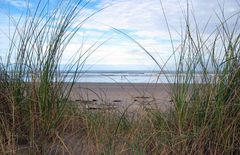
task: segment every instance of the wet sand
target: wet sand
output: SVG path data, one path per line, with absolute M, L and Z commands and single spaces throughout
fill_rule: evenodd
M 88 107 L 98 108 L 98 106 L 102 106 L 104 105 L 108 107 L 120 108 L 124 108 L 130 105 L 135 108 L 141 106 L 160 109 L 164 111 L 170 107 L 170 98 L 171 84 L 158 84 L 136 83 L 77 83 L 73 86 L 73 90 L 70 96 L 70 100 L 72 101 L 81 103 Z

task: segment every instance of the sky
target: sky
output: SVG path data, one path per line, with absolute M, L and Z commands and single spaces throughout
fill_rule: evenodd
M 87 60 L 86 64 L 116 66 L 124 66 L 128 67 L 133 66 L 137 67 L 142 66 L 148 69 L 156 67 L 156 64 L 147 53 L 142 50 L 139 46 L 121 33 L 117 32 L 113 28 L 120 30 L 133 38 L 143 46 L 160 64 L 164 64 L 172 54 L 172 47 L 165 18 L 163 12 L 164 11 L 168 22 L 172 37 L 172 40 L 174 47 L 179 45 L 181 41 L 181 36 L 180 34 L 183 28 L 187 4 L 187 0 L 162 0 L 163 11 L 160 0 L 91 0 L 85 8 L 83 8 L 76 21 L 81 21 L 92 13 L 103 8 L 105 8 L 86 21 L 67 48 L 64 54 L 62 62 L 64 64 L 69 62 L 68 58 L 76 52 L 83 40 L 84 40 L 84 49 L 87 49 L 96 42 L 101 43 L 105 41 Z M 189 4 L 190 12 L 195 15 L 196 20 L 202 31 L 209 19 L 209 21 L 207 30 L 204 35 L 208 35 L 215 29 L 219 22 L 216 15 L 220 13 L 220 7 L 224 8 L 226 18 L 240 10 L 240 0 L 189 0 Z M 0 0 L 0 56 L 4 57 L 8 48 L 9 42 L 6 36 L 9 35 L 9 18 L 9 14 L 16 19 L 28 8 L 35 9 L 38 0 Z M 53 7 L 57 3 L 57 0 L 49 0 Z M 170 68 L 174 63 L 174 61 L 170 59 L 168 63 Z

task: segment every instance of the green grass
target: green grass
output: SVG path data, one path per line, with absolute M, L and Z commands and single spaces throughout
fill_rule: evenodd
M 58 75 L 62 56 L 68 45 L 85 20 L 89 19 L 91 16 L 80 22 L 73 28 L 77 15 L 86 4 L 80 1 L 75 3 L 62 1 L 59 2 L 58 8 L 51 12 L 47 9 L 49 4 L 39 1 L 39 6 L 33 13 L 29 11 L 21 16 L 19 20 L 11 20 L 16 28 L 10 39 L 10 45 L 7 60 L 0 63 L 0 154 L 81 154 L 203 154 L 240 154 L 240 148 L 240 33 L 238 29 L 239 21 L 239 12 L 228 18 L 216 16 L 219 20 L 219 24 L 209 36 L 203 37 L 204 31 L 199 28 L 194 15 L 188 13 L 186 17 L 184 33 L 181 34 L 181 45 L 172 51 L 176 61 L 176 77 L 171 89 L 172 106 L 170 110 L 163 112 L 159 110 L 141 110 L 134 119 L 128 115 L 128 108 L 124 111 L 112 110 L 98 110 L 93 112 L 86 109 L 81 110 L 75 107 L 68 101 L 71 89 L 88 55 L 95 51 L 95 45 L 84 53 L 77 51 L 73 64 L 66 65 L 65 72 L 69 73 L 71 69 L 76 68 L 75 76 L 70 83 L 64 83 L 64 78 L 60 79 Z M 115 29 L 115 30 L 131 39 L 156 62 L 160 69 L 164 69 L 148 51 L 129 35 Z M 198 80 L 195 75 L 201 71 L 202 76 Z M 169 25 L 162 5 L 163 12 L 166 19 L 166 25 Z M 228 25 L 233 21 L 234 25 Z M 220 13 L 224 14 L 223 8 Z M 168 26 L 170 37 L 171 32 Z
M 72 87 L 83 65 L 85 60 L 95 49 L 90 49 L 97 47 L 92 47 L 86 51 L 78 50 L 74 56 L 75 59 L 70 59 L 71 64 L 65 66 L 64 68 L 60 66 L 62 57 L 67 46 L 86 20 L 96 13 L 96 12 L 81 21 L 77 21 L 76 17 L 88 2 L 76 1 L 59 1 L 58 7 L 53 10 L 47 10 L 51 3 L 43 1 L 39 1 L 35 10 L 28 9 L 18 20 L 14 19 L 10 16 L 12 23 L 15 28 L 14 33 L 9 37 L 11 41 L 6 61 L 1 62 L 0 92 L 1 100 L 0 109 L 1 113 L 0 117 L 1 123 L 0 131 L 1 135 L 0 139 L 1 153 L 15 153 L 21 145 L 25 146 L 29 149 L 29 153 L 43 154 L 47 150 L 49 145 L 61 136 L 63 132 L 65 121 L 64 117 L 68 114 L 66 107 L 67 100 Z M 75 73 L 69 83 L 64 83 L 65 77 L 61 78 L 58 76 L 61 71 L 65 72 L 66 76 L 75 68 Z

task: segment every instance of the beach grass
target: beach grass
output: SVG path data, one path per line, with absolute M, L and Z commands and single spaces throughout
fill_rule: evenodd
M 84 54 L 89 56 L 90 50 L 83 53 L 78 52 L 74 55 L 75 59 L 71 59 L 71 63 L 64 67 L 60 65 L 62 57 L 69 43 L 85 21 L 95 13 L 75 23 L 77 16 L 88 2 L 76 1 L 59 1 L 57 7 L 50 11 L 48 7 L 52 7 L 49 2 L 40 0 L 35 10 L 27 9 L 19 19 L 13 19 L 10 15 L 11 22 L 15 28 L 13 34 L 9 37 L 10 45 L 6 60 L 2 60 L 1 64 L 0 85 L 1 103 L 0 107 L 1 111 L 1 130 L 0 128 L 1 135 L 0 139 L 1 153 L 6 154 L 11 153 L 15 154 L 19 150 L 18 146 L 28 147 L 29 153 L 43 154 L 46 147 L 56 140 L 60 142 L 66 121 L 65 117 L 68 113 L 66 107 L 68 96 L 82 66 L 87 56 L 83 57 Z M 69 83 L 64 83 L 65 79 L 71 71 L 75 73 L 71 78 Z M 64 72 L 64 77 L 59 76 L 61 72 Z
M 53 11 L 49 12 L 47 3 L 39 0 L 39 5 L 33 13 L 29 11 L 17 20 L 13 20 L 16 29 L 10 39 L 10 45 L 7 58 L 0 65 L 0 154 L 240 154 L 240 49 L 239 12 L 228 18 L 224 17 L 224 10 L 220 8 L 223 17 L 216 15 L 220 22 L 209 36 L 204 36 L 204 31 L 200 30 L 193 14 L 187 13 L 184 30 L 181 36 L 181 44 L 173 51 L 176 62 L 176 73 L 174 82 L 171 86 L 171 108 L 165 112 L 159 109 L 137 109 L 134 114 L 138 117 L 134 117 L 129 112 L 129 107 L 122 111 L 118 109 L 109 110 L 92 110 L 81 108 L 70 102 L 69 98 L 72 88 L 85 61 L 80 53 L 74 61 L 64 67 L 66 75 L 75 68 L 74 76 L 71 81 L 66 83 L 63 78 L 59 78 L 59 73 L 63 71 L 60 66 L 62 56 L 71 40 L 84 22 L 88 17 L 73 27 L 76 18 L 87 3 L 80 1 L 75 3 L 60 1 L 58 7 Z M 133 41 L 150 56 L 152 55 L 134 39 L 119 30 L 115 29 Z M 161 70 L 165 69 L 152 57 Z M 164 7 L 161 7 L 166 18 Z M 200 78 L 195 76 L 201 72 Z M 171 39 L 170 27 L 168 27 L 170 36 Z M 229 24 L 231 20 L 235 24 Z M 168 22 L 166 17 L 167 27 Z

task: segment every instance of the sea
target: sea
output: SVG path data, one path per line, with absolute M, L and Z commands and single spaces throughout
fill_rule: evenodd
M 122 70 L 120 71 L 111 70 L 105 71 L 101 71 L 97 70 L 99 71 L 90 71 L 78 73 L 78 75 L 76 79 L 76 82 L 93 83 L 167 83 L 168 81 L 168 79 L 164 76 L 158 73 L 159 72 L 145 71 L 139 71 L 141 70 L 135 71 Z M 61 75 L 64 79 L 66 81 L 71 81 L 73 78 L 75 73 L 61 73 Z M 168 75 L 169 77 L 171 76 L 169 75 Z
M 75 80 L 76 82 L 91 83 L 173 83 L 177 81 L 176 74 L 177 73 L 171 72 L 161 72 L 157 71 L 141 70 L 134 70 L 136 71 L 130 70 L 117 70 L 119 71 L 113 70 L 104 71 L 96 70 L 98 71 L 93 71 L 79 72 L 78 75 Z M 73 78 L 75 73 L 67 73 L 61 72 L 60 75 L 66 82 L 72 81 Z M 198 83 L 204 83 L 202 74 L 200 73 L 198 74 L 194 74 L 194 78 L 190 79 L 190 83 L 194 81 Z M 178 76 L 179 83 L 184 82 L 189 79 L 186 78 L 186 74 L 181 74 L 179 75 Z M 215 74 L 209 74 L 209 78 L 213 78 Z

